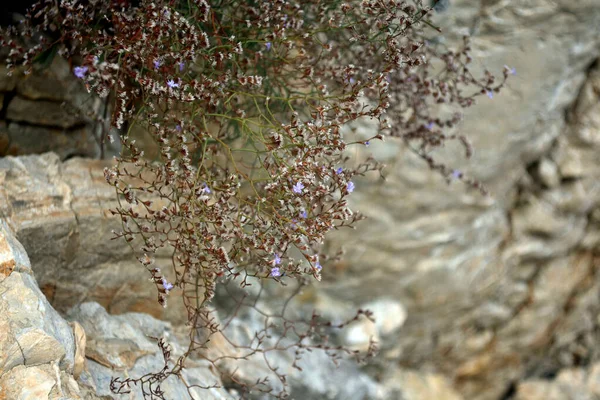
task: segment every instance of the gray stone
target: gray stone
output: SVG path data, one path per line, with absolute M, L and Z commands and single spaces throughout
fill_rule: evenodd
M 0 155 L 15 155 L 40 154 L 52 151 L 58 154 L 61 160 L 74 156 L 91 157 L 96 157 L 100 152 L 98 144 L 87 127 L 82 127 L 68 130 L 48 127 L 43 127 L 17 123 L 10 123 L 6 132 L 8 144 L 0 150 Z
M 0 158 L 0 216 L 5 216 L 14 228 L 16 235 L 29 253 L 36 278 L 42 290 L 56 309 L 64 313 L 75 304 L 87 301 L 97 301 L 113 313 L 123 313 L 129 311 L 139 311 L 181 322 L 185 321 L 187 315 L 175 288 L 171 293 L 173 299 L 166 310 L 157 302 L 157 287 L 146 279 L 149 275 L 143 266 L 131 255 L 129 246 L 122 240 L 110 240 L 113 230 L 121 230 L 120 221 L 107 211 L 116 205 L 114 190 L 105 182 L 102 169 L 110 162 L 79 159 L 72 159 L 63 165 L 55 154 L 48 153 L 40 156 L 10 157 Z M 173 279 L 169 255 L 157 254 L 157 266 L 164 270 L 168 279 Z
M 11 121 L 24 122 L 29 124 L 56 127 L 66 129 L 85 124 L 86 120 L 80 115 L 80 111 L 74 108 L 70 108 L 62 103 L 44 100 L 29 100 L 16 95 L 9 103 L 6 112 L 6 118 Z
M 555 163 L 551 160 L 547 158 L 543 158 L 540 162 L 538 168 L 538 173 L 542 182 L 549 187 L 555 187 L 559 185 L 561 178 L 558 171 L 558 168 Z
M 74 366 L 74 342 L 72 330 L 69 326 L 48 303 L 38 287 L 33 277 L 25 271 L 29 266 L 27 256 L 21 247 L 15 245 L 15 240 L 5 224 L 0 226 L 0 257 L 15 265 L 23 265 L 17 270 L 12 270 L 5 279 L 0 282 L 0 339 L 0 371 L 8 371 L 18 365 L 33 365 L 60 362 L 61 369 L 72 371 Z
M 4 64 L 0 64 L 0 91 L 5 92 L 9 92 L 15 89 L 17 83 L 22 74 L 17 69 L 12 75 L 8 76 L 8 70 Z
M 165 338 L 173 349 L 174 357 L 180 356 L 183 349 L 173 331 L 170 324 L 139 313 L 129 313 L 116 316 L 110 315 L 97 303 L 89 302 L 78 305 L 68 312 L 68 317 L 79 322 L 85 330 L 88 338 L 85 369 L 79 377 L 79 382 L 82 392 L 92 392 L 99 396 L 111 396 L 110 381 L 115 375 L 123 377 L 140 377 L 146 374 L 160 371 L 164 365 L 164 359 L 156 341 L 151 341 L 148 337 Z M 191 388 L 189 392 L 184 383 L 173 375 L 160 385 L 169 397 L 216 400 L 235 399 L 228 392 L 221 388 L 202 389 L 193 387 L 193 385 L 222 385 L 218 376 L 213 375 L 206 365 L 191 361 L 183 372 L 183 378 Z M 132 386 L 131 399 L 143 399 L 142 391 L 136 386 Z

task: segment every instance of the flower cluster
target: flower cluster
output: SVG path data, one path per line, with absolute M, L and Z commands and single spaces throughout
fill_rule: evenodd
M 56 53 L 74 62 L 73 74 L 100 97 L 115 95 L 113 125 L 123 129 L 123 152 L 114 166 L 105 171 L 106 180 L 119 193 L 119 206 L 112 212 L 123 221 L 123 229 L 114 236 L 139 241 L 140 261 L 150 271 L 162 304 L 172 288 L 181 288 L 194 330 L 201 321 L 196 318 L 214 296 L 219 282 L 242 277 L 243 282 L 252 277 L 277 281 L 309 275 L 321 280 L 320 247 L 329 231 L 353 224 L 363 217 L 348 208 L 348 198 L 359 185 L 355 177 L 384 167 L 372 159 L 347 167 L 346 151 L 352 146 L 366 146 L 385 137 L 400 138 L 433 169 L 448 179 L 459 179 L 481 190 L 481 185 L 433 159 L 430 151 L 450 140 L 460 140 L 470 157 L 471 149 L 465 136 L 444 133 L 457 125 L 463 116 L 458 112 L 446 119 L 436 116 L 436 104 L 455 105 L 457 109 L 471 106 L 479 95 L 493 97 L 514 70 L 507 67 L 499 84 L 487 70 L 482 78 L 473 77 L 468 67 L 471 61 L 468 37 L 459 49 L 446 49 L 425 40 L 425 32 L 435 29 L 429 20 L 432 10 L 420 1 L 374 0 L 331 2 L 318 0 L 258 1 L 234 0 L 214 6 L 209 0 L 172 1 L 160 0 L 89 2 L 46 0 L 33 8 L 22 25 L 1 33 L 0 45 L 11 48 L 7 61 L 10 67 L 32 68 L 33 62 Z M 378 129 L 370 139 L 349 143 L 342 135 L 344 126 L 361 119 L 378 120 Z M 162 248 L 172 249 L 175 282 L 169 283 L 153 265 L 152 255 Z M 159 149 L 158 159 L 146 158 L 129 132 L 134 125 L 148 132 Z M 26 47 L 40 33 L 60 36 L 57 41 L 43 37 L 40 44 Z M 301 258 L 290 257 L 292 248 Z

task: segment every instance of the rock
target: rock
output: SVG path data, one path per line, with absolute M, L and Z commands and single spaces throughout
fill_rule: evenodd
M 555 163 L 551 160 L 547 158 L 543 158 L 540 162 L 538 166 L 538 173 L 542 182 L 549 187 L 555 187 L 559 185 L 561 178 L 558 171 L 558 168 Z
M 600 69 L 596 68 L 591 70 L 578 98 L 577 102 L 572 113 L 573 126 L 570 131 L 571 135 L 583 143 L 596 146 L 600 145 Z
M 129 313 L 117 316 L 109 315 L 98 303 L 88 302 L 76 306 L 68 312 L 68 317 L 79 322 L 84 329 L 88 338 L 85 369 L 79 377 L 79 384 L 83 392 L 92 392 L 99 396 L 111 396 L 110 381 L 115 375 L 123 377 L 140 377 L 150 373 L 160 371 L 164 366 L 163 356 L 155 340 L 150 342 L 149 337 L 164 337 L 173 349 L 174 358 L 181 354 L 183 347 L 179 344 L 170 324 L 139 313 Z M 212 400 L 233 398 L 222 387 L 219 377 L 213 375 L 207 367 L 198 362 L 190 361 L 188 368 L 184 369 L 182 375 L 190 387 L 190 392 L 182 381 L 172 376 L 161 384 L 161 389 L 172 398 L 187 398 Z M 132 386 L 132 399 L 143 399 L 142 391 L 137 386 Z M 214 384 L 220 387 L 208 389 L 193 388 L 193 385 L 209 386 Z
M 52 151 L 58 154 L 61 160 L 75 156 L 88 157 L 95 157 L 100 153 L 99 145 L 87 127 L 82 127 L 69 130 L 43 127 L 17 123 L 10 123 L 6 132 L 8 144 L 4 147 L 0 149 L 0 155 L 9 155 L 40 154 Z
M 63 388 L 58 369 L 56 366 L 48 365 L 40 365 L 31 367 L 19 366 L 14 368 L 0 377 L 0 398 L 7 399 L 19 399 L 54 400 L 62 399 L 69 400 L 82 399 L 79 395 L 76 387 L 72 387 L 67 380 L 67 388 Z M 65 390 L 69 395 L 65 397 Z
M 15 71 L 10 77 L 8 74 L 8 70 L 6 67 L 6 65 L 0 64 L 0 92 L 9 92 L 15 89 L 18 79 L 21 75 L 19 71 Z
M 392 299 L 381 298 L 366 304 L 361 308 L 371 311 L 375 320 L 375 327 L 379 336 L 387 336 L 402 327 L 407 318 L 407 311 L 401 303 Z
M 67 100 L 69 96 L 73 92 L 75 80 L 68 75 L 69 69 L 68 63 L 60 57 L 55 57 L 51 65 L 47 69 L 36 71 L 19 79 L 16 85 L 16 92 L 21 96 L 33 100 L 49 100 L 57 102 L 61 102 Z
M 27 365 L 44 364 L 52 362 L 60 362 L 61 369 L 72 371 L 74 366 L 74 344 L 73 333 L 68 325 L 48 303 L 31 275 L 26 271 L 30 268 L 26 254 L 20 246 L 15 245 L 16 241 L 5 224 L 0 226 L 0 236 L 3 258 L 14 265 L 16 269 L 0 283 L 0 350 L 0 371 L 8 371 L 18 365 Z
M 74 365 L 73 372 L 73 376 L 76 380 L 79 377 L 84 368 L 85 364 L 86 334 L 82 326 L 78 322 L 74 321 L 70 323 L 70 325 L 73 331 L 75 346 Z
M 41 288 L 53 306 L 60 312 L 65 312 L 74 305 L 89 300 L 97 301 L 113 313 L 122 313 L 130 311 L 146 312 L 156 317 L 164 316 L 172 321 L 184 322 L 188 317 L 175 288 L 171 293 L 172 300 L 167 310 L 158 303 L 156 287 L 148 279 L 148 271 L 130 254 L 130 247 L 123 240 L 110 240 L 113 235 L 110 231 L 121 229 L 119 219 L 111 215 L 107 210 L 115 206 L 114 190 L 105 182 L 102 169 L 111 162 L 95 160 L 72 159 L 63 164 L 55 154 L 48 153 L 40 156 L 10 157 L 0 158 L 0 215 L 6 215 L 17 236 L 29 252 L 34 273 Z M 164 270 L 168 279 L 173 280 L 168 251 L 156 256 L 157 266 Z
M 32 275 L 28 257 L 20 243 L 16 240 L 11 229 L 5 220 L 0 217 L 0 262 L 5 272 L 0 283 L 0 399 L 80 399 L 78 386 L 70 375 L 75 367 L 75 346 L 72 329 L 49 304 L 39 289 Z
M 566 369 L 561 371 L 554 380 L 529 379 L 519 384 L 516 391 L 515 400 L 557 400 L 570 399 L 593 400 L 597 399 L 600 395 L 600 364 L 596 363 L 587 368 Z
M 376 327 L 375 323 L 363 316 L 361 316 L 358 320 L 352 323 L 345 328 L 342 333 L 343 337 L 342 344 L 352 350 L 357 350 L 361 352 L 367 352 L 372 342 L 376 343 L 380 341 L 379 333 Z
M 444 376 L 437 374 L 428 374 L 410 370 L 403 370 L 391 369 L 385 375 L 382 381 L 382 385 L 386 391 L 384 398 L 389 399 L 423 400 L 427 399 L 446 400 L 462 400 L 463 398 L 460 394 L 453 389 L 451 384 Z
M 86 123 L 85 119 L 79 115 L 79 111 L 75 109 L 68 109 L 60 103 L 43 100 L 35 101 L 16 96 L 9 102 L 6 112 L 6 118 L 11 121 L 24 122 L 29 124 L 63 128 L 64 129 L 71 128 L 78 125 L 82 125 Z

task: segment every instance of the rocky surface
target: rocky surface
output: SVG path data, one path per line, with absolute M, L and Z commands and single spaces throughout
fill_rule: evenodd
M 50 153 L 40 156 L 10 157 L 0 158 L 0 217 L 4 217 L 14 230 L 19 240 L 29 252 L 36 278 L 42 290 L 56 309 L 64 313 L 75 304 L 95 300 L 112 313 L 118 314 L 130 311 L 138 311 L 180 322 L 185 319 L 184 311 L 173 304 L 168 313 L 156 302 L 157 296 L 156 289 L 147 283 L 148 273 L 132 255 L 130 247 L 123 241 L 111 239 L 111 231 L 120 229 L 120 222 L 107 211 L 116 201 L 114 191 L 106 183 L 102 172 L 108 162 L 79 159 L 72 159 L 63 164 L 55 154 Z M 157 265 L 162 267 L 169 279 L 169 259 L 166 254 L 157 258 Z M 178 291 L 174 290 L 172 297 L 177 298 Z
M 504 1 L 471 2 L 455 1 L 436 19 L 448 35 L 448 45 L 462 34 L 471 32 L 475 56 L 494 71 L 507 64 L 518 70 L 503 92 L 491 99 L 482 96 L 478 105 L 468 111 L 460 130 L 472 139 L 476 154 L 466 163 L 453 145 L 436 154 L 440 159 L 482 181 L 493 193 L 487 199 L 455 182 L 448 186 L 398 145 L 373 143 L 369 149 L 377 158 L 390 164 L 385 183 L 367 179 L 358 182 L 352 205 L 371 218 L 356 230 L 336 233 L 329 242 L 332 249 L 342 245 L 347 251 L 344 263 L 325 266 L 323 293 L 347 305 L 362 306 L 375 298 L 385 296 L 401 303 L 408 315 L 401 329 L 381 342 L 384 359 L 405 366 L 434 371 L 447 377 L 465 398 L 483 400 L 508 397 L 520 379 L 546 376 L 567 368 L 597 360 L 600 297 L 598 216 L 600 175 L 598 109 L 600 102 L 598 58 L 600 43 L 597 28 L 600 23 L 600 2 L 538 1 L 524 3 Z
M 598 363 L 600 359 L 600 154 L 600 71 L 597 59 L 600 53 L 600 3 L 594 0 L 533 0 L 525 3 L 497 0 L 478 2 L 455 0 L 435 18 L 445 31 L 449 45 L 465 33 L 471 33 L 476 59 L 498 73 L 505 63 L 518 70 L 503 92 L 490 99 L 482 96 L 478 105 L 468 111 L 460 130 L 472 139 L 476 156 L 465 162 L 452 145 L 437 154 L 440 159 L 482 181 L 493 193 L 487 198 L 467 190 L 457 181 L 449 186 L 395 142 L 373 143 L 368 150 L 389 165 L 385 184 L 368 178 L 358 182 L 352 197 L 353 206 L 371 218 L 354 231 L 338 232 L 327 245 L 331 250 L 343 244 L 347 251 L 344 262 L 324 265 L 324 282 L 306 291 L 293 303 L 299 313 L 315 309 L 332 320 L 342 320 L 359 307 L 374 309 L 377 323 L 362 319 L 347 327 L 334 340 L 363 351 L 371 337 L 377 338 L 382 351 L 373 364 L 363 369 L 345 363 L 338 371 L 318 355 L 306 360 L 305 373 L 290 372 L 296 398 L 467 399 L 481 400 L 598 399 Z M 0 159 L 0 217 L 4 217 L 29 253 L 32 268 L 44 293 L 57 310 L 79 321 L 88 334 L 88 370 L 72 370 L 90 385 L 79 385 L 83 391 L 106 380 L 111 367 L 146 372 L 145 360 L 158 356 L 142 328 L 126 327 L 126 322 L 149 317 L 128 313 L 129 319 L 111 315 L 138 311 L 179 324 L 185 316 L 173 301 L 166 312 L 157 304 L 155 289 L 143 278 L 145 271 L 131 257 L 127 245 L 107 239 L 119 223 L 104 211 L 112 204 L 114 193 L 103 183 L 102 162 L 77 159 L 59 162 L 69 156 L 61 154 Z M 60 91 L 51 99 L 41 84 L 28 87 L 16 78 L 0 79 L 4 116 L 14 100 L 60 102 Z M 16 364 L 10 371 L 26 380 L 34 367 L 39 376 L 71 374 L 64 361 L 53 366 Z M 26 122 L 0 121 L 0 152 L 11 127 L 25 133 Z M 231 328 L 230 334 L 242 340 L 246 331 L 261 321 L 247 317 Z M 60 148 L 78 127 L 48 127 Z M 263 371 L 258 359 L 239 368 L 248 380 Z M 16 264 L 0 260 L 0 276 L 17 279 Z M 170 325 L 152 320 L 158 331 L 169 332 Z M 111 328 L 104 331 L 90 322 L 96 318 Z M 275 294 L 264 306 L 275 307 L 280 299 Z M 52 150 L 39 144 L 37 151 Z M 282 366 L 290 359 L 281 355 Z M 39 391 L 52 390 L 42 384 Z M 10 363 L 20 362 L 17 354 Z M 169 262 L 159 257 L 159 265 Z
M 0 156 L 11 155 L 40 154 L 50 151 L 56 152 L 62 160 L 75 156 L 96 157 L 101 156 L 101 120 L 104 116 L 106 102 L 89 95 L 73 75 L 67 62 L 57 57 L 48 68 L 25 76 L 20 70 L 15 71 L 12 76 L 7 76 L 6 66 L 0 65 Z M 105 155 L 114 155 L 117 148 L 106 141 L 104 148 Z
M 23 247 L 15 238 L 13 233 L 4 220 L 0 219 L 0 399 L 80 399 L 79 388 L 73 376 L 74 371 L 81 368 L 81 358 L 76 357 L 76 338 L 71 327 L 50 305 L 40 290 L 32 274 L 29 260 Z

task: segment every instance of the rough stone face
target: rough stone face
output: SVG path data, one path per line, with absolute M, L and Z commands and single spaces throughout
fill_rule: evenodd
M 77 115 L 76 110 L 70 111 L 59 103 L 51 101 L 41 100 L 35 101 L 26 99 L 17 95 L 9 102 L 6 112 L 6 118 L 12 121 L 17 121 L 37 125 L 56 127 L 66 129 L 71 128 L 77 125 L 82 125 L 86 122 L 81 116 Z
M 600 364 L 596 363 L 586 368 L 575 368 L 562 370 L 553 380 L 534 379 L 528 380 L 519 384 L 516 390 L 515 400 L 536 400 L 540 399 L 551 400 L 576 399 L 589 400 L 593 400 L 600 397 Z
M 83 127 L 72 129 L 59 129 L 28 125 L 13 122 L 9 124 L 7 128 L 3 130 L 0 129 L 0 135 L 5 135 L 7 144 L 2 149 L 2 154 L 12 155 L 25 154 L 40 154 L 53 151 L 63 160 L 72 156 L 93 157 L 99 155 L 99 146 L 87 127 Z
M 155 341 L 151 341 L 148 337 L 164 337 L 173 349 L 174 358 L 182 353 L 182 348 L 172 331 L 170 324 L 140 313 L 129 313 L 116 316 L 110 315 L 97 303 L 88 302 L 75 307 L 68 312 L 68 317 L 80 322 L 86 332 L 88 339 L 88 346 L 86 366 L 79 379 L 82 392 L 90 391 L 100 396 L 111 396 L 110 385 L 111 378 L 115 376 L 128 377 L 140 377 L 148 373 L 160 371 L 164 365 L 164 359 Z M 206 390 L 191 387 L 189 393 L 184 383 L 172 376 L 161 384 L 161 389 L 171 398 L 177 399 L 218 400 L 233 399 L 234 397 L 222 388 L 214 388 Z M 206 366 L 190 360 L 190 368 L 184 369 L 183 376 L 190 386 L 220 384 L 219 378 L 211 373 Z M 142 393 L 139 387 L 132 386 L 132 399 L 143 399 Z
M 10 265 L 0 283 L 0 399 L 80 399 L 78 386 L 70 375 L 75 367 L 75 345 L 71 328 L 50 305 L 41 292 L 32 276 L 28 258 L 23 248 L 14 236 L 6 221 L 0 218 L 0 258 L 2 265 Z
M 103 175 L 103 169 L 108 162 L 73 159 L 63 164 L 56 155 L 49 153 L 44 155 L 0 159 L 0 216 L 6 217 L 31 256 L 34 274 L 42 290 L 56 309 L 63 313 L 76 304 L 91 300 L 97 301 L 114 314 L 132 311 L 146 312 L 156 317 L 162 317 L 181 322 L 185 320 L 185 311 L 178 305 L 179 297 L 176 289 L 171 292 L 168 312 L 158 303 L 156 288 L 146 278 L 150 275 L 134 257 L 129 246 L 122 240 L 111 240 L 111 230 L 120 230 L 120 222 L 107 211 L 115 205 L 114 190 L 106 182 Z M 171 280 L 168 254 L 157 256 L 157 265 L 167 272 L 167 278 Z
M 57 102 L 61 102 L 68 99 L 75 89 L 75 79 L 69 75 L 69 66 L 66 60 L 59 57 L 55 57 L 51 65 L 47 69 L 39 71 L 35 71 L 31 74 L 19 78 L 16 84 L 16 92 L 21 96 L 33 100 L 49 100 Z
M 110 101 L 103 100 L 87 92 L 79 81 L 72 73 L 68 62 L 60 57 L 55 57 L 51 65 L 45 69 L 35 70 L 26 76 L 17 69 L 11 77 L 6 76 L 7 68 L 0 64 L 0 111 L 4 110 L 0 122 L 0 156 L 12 155 L 39 154 L 50 151 L 56 152 L 62 160 L 75 156 L 98 158 L 104 148 L 104 156 L 110 157 L 119 151 L 118 133 L 110 129 L 109 134 L 116 140 L 116 144 L 110 144 L 107 137 L 101 147 L 102 125 L 98 119 L 104 118 L 106 107 L 110 107 Z
M 476 107 L 468 110 L 460 130 L 471 138 L 476 154 L 467 163 L 453 145 L 436 153 L 438 159 L 482 181 L 493 194 L 487 199 L 455 182 L 449 186 L 401 147 L 392 142 L 372 143 L 368 150 L 380 160 L 391 163 L 384 184 L 369 178 L 356 182 L 357 189 L 352 196 L 353 207 L 370 217 L 354 231 L 337 231 L 330 239 L 329 248 L 345 247 L 345 262 L 324 266 L 324 280 L 319 289 L 346 306 L 360 307 L 373 298 L 390 297 L 404 306 L 408 317 L 396 334 L 381 340 L 383 354 L 382 369 L 390 362 L 445 374 L 466 399 L 500 399 L 514 381 L 566 367 L 580 359 L 579 352 L 593 358 L 600 339 L 594 334 L 599 322 L 593 317 L 598 299 L 598 223 L 593 216 L 600 203 L 600 148 L 597 143 L 599 91 L 598 68 L 590 68 L 600 53 L 600 37 L 596 34 L 600 21 L 600 3 L 593 1 L 576 2 L 536 0 L 528 3 L 496 1 L 478 3 L 463 0 L 450 2 L 449 8 L 433 20 L 445 30 L 445 43 L 450 46 L 463 34 L 471 33 L 474 55 L 481 63 L 498 74 L 505 63 L 518 71 L 495 99 L 480 98 Z M 367 125 L 361 128 L 365 137 L 372 135 Z M 568 341 L 577 337 L 577 345 Z
M 8 92 L 14 90 L 18 81 L 18 78 L 22 75 L 18 72 L 17 72 L 10 76 L 7 75 L 7 69 L 5 65 L 0 64 L 0 91 L 4 92 Z
M 517 399 L 598 398 L 597 371 L 600 350 L 600 209 L 600 69 L 591 67 L 600 52 L 600 4 L 595 0 L 534 0 L 527 2 L 455 0 L 433 21 L 443 27 L 449 46 L 465 33 L 471 34 L 475 57 L 498 74 L 505 63 L 518 70 L 503 92 L 493 99 L 481 98 L 478 105 L 468 111 L 460 130 L 472 139 L 476 154 L 466 163 L 452 146 L 437 153 L 440 159 L 482 181 L 493 192 L 489 199 L 467 190 L 457 181 L 448 186 L 397 142 L 374 143 L 368 148 L 383 162 L 397 161 L 383 184 L 368 177 L 358 182 L 351 199 L 353 206 L 371 218 L 350 233 L 340 231 L 331 237 L 330 248 L 343 244 L 347 251 L 344 262 L 324 266 L 324 280 L 297 308 L 315 308 L 332 319 L 357 307 L 370 306 L 381 316 L 376 298 L 393 302 L 396 316 L 383 315 L 373 327 L 365 323 L 357 328 L 361 338 L 378 336 L 382 353 L 366 375 L 350 366 L 329 382 L 326 359 L 308 359 L 304 374 L 291 377 L 298 398 L 363 395 L 374 398 L 434 398 L 498 400 L 515 388 Z M 144 272 L 120 242 L 104 240 L 118 224 L 101 211 L 110 207 L 114 192 L 102 183 L 101 163 L 73 159 L 62 165 L 54 155 L 0 160 L 0 210 L 30 253 L 33 268 L 45 293 L 60 311 L 85 300 L 96 300 L 114 314 L 136 310 L 163 317 L 152 290 L 140 277 Z M 107 365 L 129 368 L 153 357 L 141 343 L 127 347 L 131 338 L 107 336 L 94 339 L 88 369 L 79 379 L 100 387 L 110 375 Z M 251 367 L 240 371 L 250 380 L 262 375 L 259 361 L 250 360 Z M 253 325 L 247 321 L 239 321 L 238 334 Z M 332 384 L 350 376 L 354 377 L 348 385 Z M 371 135 L 367 125 L 358 134 Z M 13 91 L 17 83 L 2 83 Z M 13 277 L 8 266 L 3 275 Z M 557 374 L 561 379 L 544 379 Z

